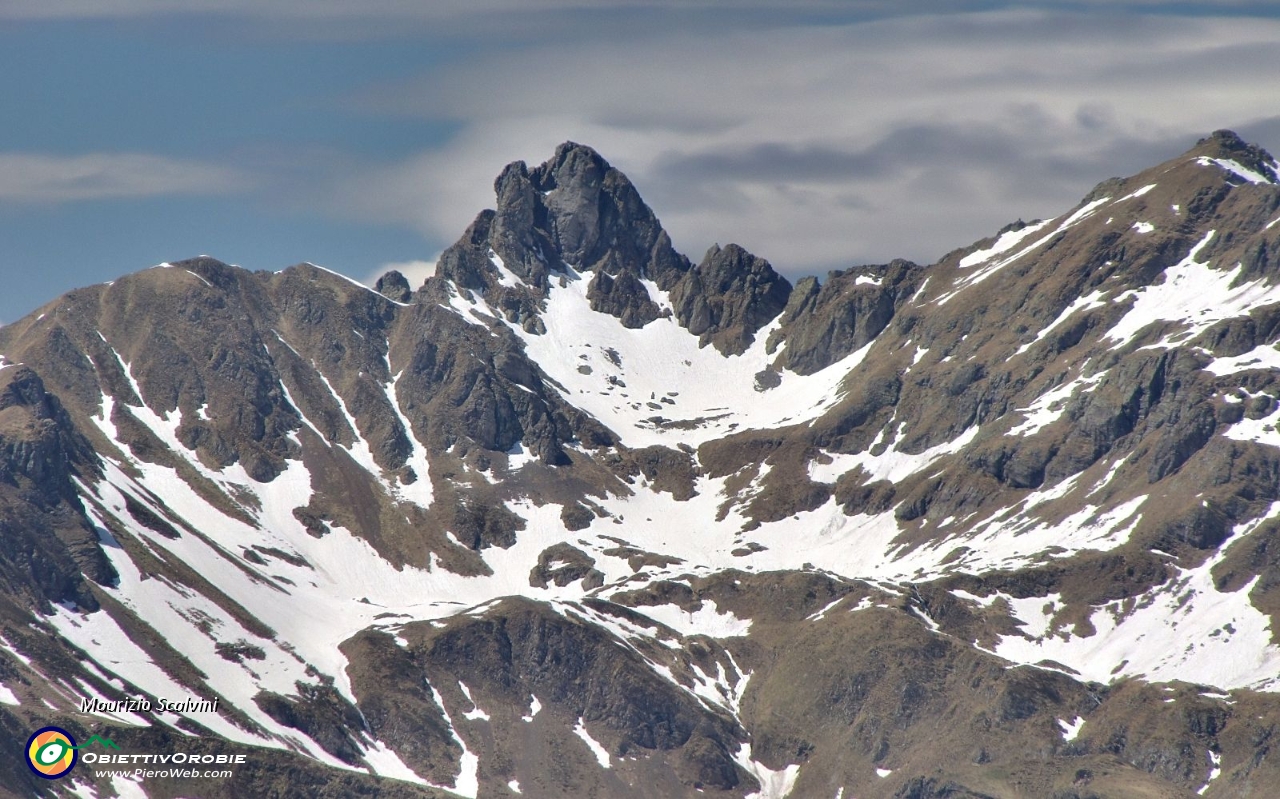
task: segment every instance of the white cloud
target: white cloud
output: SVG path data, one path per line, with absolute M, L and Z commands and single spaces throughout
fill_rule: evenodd
M 1014 218 L 1053 215 L 1073 205 L 1095 182 L 1155 164 L 1219 127 L 1245 126 L 1273 107 L 1274 86 L 1280 78 L 1280 20 L 1060 14 L 1016 11 L 905 18 L 858 24 L 741 30 L 720 34 L 660 33 L 640 38 L 503 50 L 436 70 L 412 83 L 379 89 L 367 103 L 380 111 L 459 121 L 462 130 L 444 146 L 356 179 L 340 193 L 352 214 L 411 223 L 437 241 L 452 242 L 481 207 L 492 206 L 492 180 L 509 160 L 542 161 L 566 138 L 592 145 L 633 179 L 683 250 L 696 257 L 712 242 L 739 241 L 793 274 L 861 261 L 903 256 L 926 261 L 992 232 Z
M 27 204 L 45 204 L 116 198 L 132 198 L 180 194 L 193 195 L 222 194 L 246 189 L 251 181 L 235 170 L 216 165 L 145 154 L 121 154 L 101 153 L 67 156 L 14 152 L 0 152 L 0 202 Z

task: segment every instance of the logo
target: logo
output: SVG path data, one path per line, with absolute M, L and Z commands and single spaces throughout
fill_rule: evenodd
M 74 739 L 70 734 L 58 727 L 44 727 L 32 734 L 27 743 L 27 763 L 34 773 L 45 779 L 57 779 L 69 773 L 77 762 L 77 753 Z
M 77 746 L 73 737 L 66 731 L 60 728 L 51 726 L 42 728 L 31 735 L 27 743 L 26 755 L 28 764 L 32 771 L 42 778 L 51 780 L 61 778 L 71 771 L 78 761 L 77 751 L 97 743 L 108 749 L 120 749 L 117 745 L 109 739 L 96 735 L 90 737 L 83 745 Z

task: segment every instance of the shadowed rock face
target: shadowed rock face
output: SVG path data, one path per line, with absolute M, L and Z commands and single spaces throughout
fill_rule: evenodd
M 428 673 L 466 684 L 474 697 L 497 699 L 510 706 L 523 708 L 531 695 L 567 719 L 581 719 L 611 758 L 651 759 L 654 753 L 671 753 L 668 760 L 686 790 L 702 788 L 726 791 L 751 780 L 732 761 L 742 732 L 724 713 L 714 713 L 687 692 L 656 676 L 640 654 L 618 644 L 598 627 L 524 601 L 504 602 L 493 619 L 463 621 L 438 632 L 414 629 L 407 632 L 412 643 L 422 634 L 421 644 L 409 644 Z M 609 613 L 626 614 L 625 609 L 613 606 Z M 656 795 L 637 785 L 640 795 Z
M 8 595 L 34 605 L 47 608 L 49 602 L 73 602 L 95 610 L 98 606 L 85 579 L 109 586 L 118 577 L 104 555 L 78 496 L 72 478 L 91 475 L 95 470 L 92 446 L 77 433 L 58 399 L 47 392 L 37 373 L 24 365 L 0 368 L 0 568 Z
M 234 786 L 147 784 L 156 795 L 324 795 L 401 795 L 651 796 L 1075 797 L 1276 795 L 1280 778 L 1267 754 L 1280 714 L 1280 656 L 1271 634 L 1280 609 L 1276 508 L 1280 508 L 1280 273 L 1280 175 L 1270 155 L 1221 130 L 1177 158 L 1132 177 L 1105 180 L 1077 207 L 1050 221 L 1020 222 L 927 266 L 894 260 L 791 283 L 738 245 L 714 246 L 696 266 L 678 252 L 628 179 L 590 148 L 567 142 L 543 165 L 510 164 L 495 182 L 496 208 L 481 213 L 420 288 L 391 271 L 370 290 L 312 264 L 256 274 L 202 256 L 72 292 L 0 331 L 0 687 L 0 717 L 16 752 L 31 729 L 50 723 L 148 746 L 178 746 L 171 719 L 140 712 L 138 728 L 78 712 L 81 696 L 219 696 L 219 718 L 184 718 L 182 745 L 277 753 L 272 765 L 237 771 Z M 24 766 L 0 758 L 0 784 L 36 791 Z
M 786 306 L 791 290 L 790 282 L 775 272 L 767 262 L 732 244 L 722 250 L 718 245 L 708 251 L 701 262 L 684 276 L 671 294 L 677 317 L 692 334 L 699 336 L 701 344 L 712 343 L 725 355 L 741 354 L 750 345 L 756 331 L 779 315 Z
M 779 365 L 801 374 L 810 374 L 820 371 L 851 352 L 861 349 L 879 336 L 920 287 L 925 269 L 907 261 L 898 260 L 884 266 L 859 268 L 831 274 L 825 284 L 812 277 L 802 278 L 789 296 L 783 315 L 781 330 L 785 330 L 787 346 L 781 350 Z M 783 336 L 779 333 L 769 340 L 771 347 L 776 347 Z

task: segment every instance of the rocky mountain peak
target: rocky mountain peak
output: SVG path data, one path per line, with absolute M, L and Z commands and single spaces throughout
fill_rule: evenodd
M 613 171 L 613 167 L 593 148 L 571 141 L 565 141 L 557 147 L 554 156 L 533 171 L 533 180 L 539 191 L 546 193 L 562 188 L 569 190 L 589 190 L 593 187 L 598 188 L 608 172 Z M 623 175 L 621 180 L 631 183 Z
M 671 249 L 671 243 L 651 209 L 643 202 L 631 181 L 591 148 L 568 141 L 557 148 L 554 157 L 530 171 L 522 161 L 507 165 L 495 183 L 497 204 L 493 234 L 495 253 L 527 282 L 541 285 L 547 268 L 556 268 L 562 262 L 580 271 L 604 271 L 615 276 L 625 271 L 667 287 L 687 266 Z
M 551 159 L 532 169 L 519 160 L 508 165 L 495 181 L 496 210 L 482 212 L 461 239 L 441 256 L 438 275 L 460 288 L 480 293 L 492 308 L 531 331 L 539 330 L 538 317 L 557 270 L 592 274 L 586 290 L 591 310 L 617 317 L 626 328 L 638 329 L 673 311 L 680 324 L 725 354 L 739 354 L 752 342 L 755 331 L 779 315 L 786 304 L 792 286 L 766 262 L 735 245 L 713 247 L 696 268 L 672 246 L 671 239 L 629 179 L 591 148 L 571 141 L 560 145 Z M 669 301 L 654 292 L 670 294 Z
M 537 331 L 542 303 L 551 287 L 553 273 L 568 271 L 608 276 L 592 281 L 592 309 L 618 317 L 629 327 L 641 327 L 659 316 L 658 306 L 640 281 L 651 281 L 659 290 L 669 290 L 690 267 L 688 259 L 676 252 L 656 216 L 640 197 L 630 180 L 589 147 L 566 141 L 550 160 L 532 169 L 519 160 L 508 165 L 495 181 L 496 208 L 479 214 L 463 237 L 440 256 L 438 275 L 444 281 L 479 294 L 505 317 Z
M 1212 158 L 1229 159 L 1273 182 L 1280 182 L 1280 175 L 1276 160 L 1269 152 L 1257 145 L 1246 142 L 1234 132 L 1226 129 L 1216 131 L 1208 137 L 1200 139 L 1195 146 L 1185 155 Z

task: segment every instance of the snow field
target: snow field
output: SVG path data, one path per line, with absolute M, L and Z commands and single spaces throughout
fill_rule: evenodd
M 1017 663 L 1034 664 L 1049 658 L 1080 672 L 1083 679 L 1108 683 L 1119 677 L 1139 677 L 1154 682 L 1179 680 L 1230 689 L 1243 688 L 1275 691 L 1280 685 L 1280 648 L 1271 642 L 1270 618 L 1253 607 L 1248 596 L 1257 578 L 1230 594 L 1217 590 L 1211 570 L 1227 556 L 1225 548 L 1194 569 L 1180 569 L 1177 577 L 1137 598 L 1130 610 L 1118 601 L 1093 608 L 1090 619 L 1097 633 L 1083 638 L 1064 631 L 1049 635 L 1025 635 L 1049 629 L 1044 599 L 1020 600 L 1014 615 L 1029 626 L 1024 635 L 1002 636 L 993 652 Z M 1280 516 L 1280 503 L 1274 504 L 1267 515 L 1237 527 L 1232 540 L 1237 541 L 1254 533 L 1266 520 Z
M 711 346 L 698 347 L 698 340 L 671 318 L 658 319 L 637 330 L 626 330 L 615 317 L 592 311 L 586 296 L 589 277 L 565 266 L 566 281 L 551 291 L 542 317 L 547 333 L 532 335 L 513 325 L 510 329 L 524 341 L 528 353 L 564 391 L 565 398 L 616 431 L 630 447 L 683 443 L 693 445 L 737 431 L 795 424 L 815 419 L 839 401 L 841 380 L 864 358 L 870 344 L 814 375 L 803 376 L 783 371 L 780 385 L 763 393 L 755 389 L 755 376 L 776 357 L 764 351 L 769 334 L 781 323 L 777 319 L 756 333 L 753 345 L 741 355 L 725 357 Z M 659 416 L 668 421 L 696 423 L 694 429 L 666 429 L 650 420 Z M 670 299 L 648 280 L 644 283 L 659 307 L 670 307 Z
M 1157 322 L 1178 322 L 1181 326 L 1178 331 L 1168 334 L 1151 347 L 1167 348 L 1185 342 L 1222 320 L 1247 315 L 1250 310 L 1280 301 L 1280 286 L 1266 285 L 1262 279 L 1236 284 L 1243 267 L 1238 264 L 1230 271 L 1215 270 L 1206 262 L 1197 261 L 1199 254 L 1212 239 L 1216 231 L 1209 231 L 1190 251 L 1183 260 L 1164 271 L 1164 281 L 1116 296 L 1111 302 L 1119 302 L 1131 296 L 1135 299 L 1130 310 L 1103 336 L 1114 343 L 1113 348 L 1123 347 L 1148 325 Z

